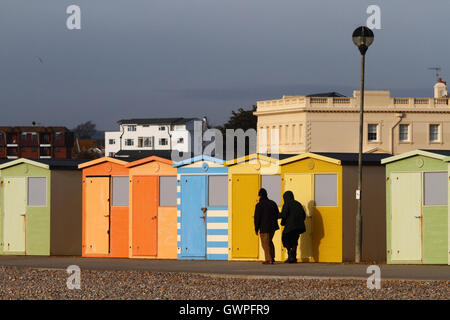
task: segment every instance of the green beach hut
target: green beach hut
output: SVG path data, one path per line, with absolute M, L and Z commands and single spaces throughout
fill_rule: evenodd
M 386 165 L 386 188 L 387 264 L 448 264 L 448 163 L 444 161 L 450 154 L 450 150 L 416 150 L 384 159 L 380 162 Z
M 447 234 L 448 244 L 448 260 L 447 262 L 449 266 L 450 264 L 450 206 L 448 209 L 447 224 L 447 228 L 448 236 Z M 449 183 L 448 194 L 448 199 L 450 199 L 450 156 L 447 157 L 443 160 L 448 163 L 449 174 L 448 185 Z
M 45 159 L 31 160 L 23 158 L 0 164 L 0 254 L 7 255 L 81 255 L 81 228 L 82 182 L 81 171 L 77 170 L 80 161 L 56 159 Z

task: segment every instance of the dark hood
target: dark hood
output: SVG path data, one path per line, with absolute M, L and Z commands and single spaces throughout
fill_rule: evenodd
M 286 203 L 290 202 L 295 201 L 293 193 L 290 191 L 286 191 L 283 195 L 284 202 Z

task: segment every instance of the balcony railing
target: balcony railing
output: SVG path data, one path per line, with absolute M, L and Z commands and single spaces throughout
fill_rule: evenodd
M 327 104 L 328 100 L 327 98 L 319 97 L 310 97 L 310 104 Z

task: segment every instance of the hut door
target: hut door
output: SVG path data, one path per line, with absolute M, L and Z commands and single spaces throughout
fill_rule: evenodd
M 108 254 L 110 246 L 110 203 L 110 177 L 92 177 L 90 178 L 86 178 L 85 187 L 85 254 Z
M 5 178 L 4 183 L 4 225 L 3 230 L 4 234 L 3 243 L 3 248 L 4 252 L 8 252 L 25 253 L 25 225 L 27 200 L 26 193 L 26 179 L 21 177 L 19 178 Z
M 392 173 L 390 178 L 391 182 L 391 255 L 391 260 L 409 260 L 416 261 L 421 260 L 422 256 L 421 233 L 421 219 L 417 218 L 421 216 L 421 189 L 422 184 L 421 173 Z
M 181 204 L 181 256 L 186 257 L 206 257 L 206 212 L 203 212 L 202 208 L 206 208 L 206 176 L 182 176 L 181 195 L 182 199 Z
M 234 258 L 258 258 L 259 254 L 259 240 L 255 233 L 254 226 L 254 217 L 255 207 L 258 201 L 259 177 L 260 176 L 253 174 L 232 175 L 232 195 L 233 199 L 232 206 L 232 253 Z
M 312 234 L 313 224 L 312 217 L 314 208 L 313 185 L 313 174 L 285 174 L 285 191 L 292 191 L 294 195 L 294 198 L 302 204 L 307 216 L 305 220 L 306 232 L 300 236 L 300 244 L 298 249 L 300 259 L 305 262 L 312 261 L 314 256 L 313 253 Z
M 159 193 L 159 180 L 157 176 L 137 176 L 132 178 L 133 189 L 132 208 L 132 229 L 133 255 L 140 256 L 157 256 L 157 228 Z

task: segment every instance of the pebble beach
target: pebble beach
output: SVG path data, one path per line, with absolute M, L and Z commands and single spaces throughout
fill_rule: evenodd
M 264 279 L 263 277 L 255 279 L 232 277 L 209 276 L 189 273 L 176 273 L 133 271 L 113 271 L 83 270 L 81 274 L 81 289 L 68 290 L 66 282 L 69 276 L 65 270 L 59 269 L 42 269 L 15 267 L 0 267 L 0 300 L 64 300 L 68 299 L 85 300 L 129 300 L 134 299 L 157 300 L 250 300 L 254 299 L 267 300 L 362 300 L 449 300 L 449 293 L 450 281 L 385 280 L 381 280 L 381 289 L 368 289 L 366 281 L 353 279 Z

